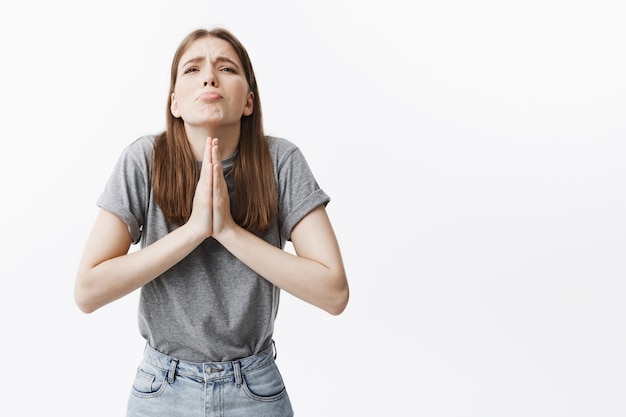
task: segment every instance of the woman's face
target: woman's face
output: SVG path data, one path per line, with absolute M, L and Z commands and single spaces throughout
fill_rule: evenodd
M 227 41 L 212 37 L 206 37 L 194 41 L 182 56 L 178 66 L 176 83 L 172 94 L 170 110 L 173 116 L 182 118 L 187 125 L 196 126 L 205 126 L 209 128 L 221 128 L 240 123 L 241 116 L 253 114 L 253 94 L 249 89 L 241 62 L 233 47 Z

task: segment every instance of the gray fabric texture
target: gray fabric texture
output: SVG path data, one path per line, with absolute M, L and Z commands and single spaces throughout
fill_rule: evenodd
M 140 333 L 153 348 L 167 355 L 191 362 L 226 361 L 245 357 L 258 353 L 271 344 L 279 302 L 280 289 L 254 272 L 236 258 L 214 239 L 210 237 L 185 258 L 163 274 L 141 288 L 138 316 Z M 149 176 L 149 166 L 155 137 L 144 136 L 131 143 L 122 153 L 102 193 L 96 202 L 98 206 L 114 213 L 126 223 L 133 242 L 144 248 L 178 227 L 167 222 L 153 198 Z M 268 136 L 279 197 L 279 210 L 277 222 L 261 237 L 276 247 L 284 248 L 294 226 L 315 207 L 328 204 L 330 198 L 318 185 L 303 155 L 297 146 L 285 139 Z M 237 154 L 222 161 L 231 199 L 234 192 L 230 172 Z

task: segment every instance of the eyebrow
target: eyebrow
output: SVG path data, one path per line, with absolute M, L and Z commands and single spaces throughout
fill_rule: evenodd
M 195 64 L 203 62 L 207 61 L 205 60 L 207 59 L 203 56 L 199 56 L 189 59 L 180 67 L 183 68 L 190 64 Z M 238 69 L 240 69 L 240 67 L 236 62 L 229 58 L 225 56 L 218 56 L 215 60 L 216 63 L 219 63 L 224 62 L 232 64 L 234 66 Z
M 182 63 L 181 68 L 186 66 L 190 64 L 193 64 L 205 61 L 205 58 L 201 56 L 199 56 L 190 59 L 183 64 Z

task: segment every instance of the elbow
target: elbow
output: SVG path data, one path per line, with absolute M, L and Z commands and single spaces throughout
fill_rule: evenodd
M 75 291 L 74 296 L 74 301 L 78 308 L 82 313 L 89 314 L 93 313 L 97 308 L 85 297 L 77 291 Z
M 86 314 L 90 314 L 97 310 L 98 307 L 95 304 L 93 298 L 89 295 L 89 291 L 85 287 L 85 286 L 80 284 L 80 280 L 77 279 L 77 282 L 74 289 L 74 301 L 76 305 L 80 311 Z
M 85 305 L 77 304 L 78 307 L 81 312 L 85 314 L 89 314 L 93 313 L 96 309 L 90 308 L 89 307 Z
M 330 314 L 334 316 L 338 316 L 344 312 L 348 304 L 349 298 L 349 287 L 346 282 L 341 288 L 337 289 L 333 295 L 332 300 L 327 306 L 325 310 Z
M 97 309 L 87 304 L 76 303 L 79 309 L 82 313 L 89 314 L 90 314 L 96 311 Z

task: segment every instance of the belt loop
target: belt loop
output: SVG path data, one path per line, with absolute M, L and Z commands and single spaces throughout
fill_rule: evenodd
M 235 361 L 237 362 L 233 362 L 234 373 L 235 377 L 235 383 L 238 388 L 242 386 L 243 381 L 241 371 L 241 365 L 239 361 Z
M 272 342 L 274 353 L 274 360 L 278 359 L 277 358 L 277 350 L 275 342 L 275 340 L 272 340 Z
M 169 370 L 167 376 L 168 383 L 171 384 L 174 382 L 175 376 L 175 372 L 177 367 L 178 361 L 178 359 L 172 359 Z

